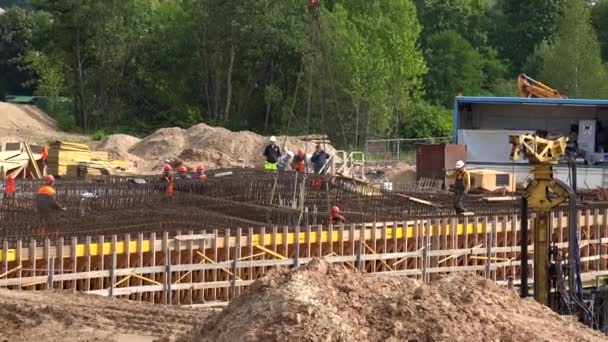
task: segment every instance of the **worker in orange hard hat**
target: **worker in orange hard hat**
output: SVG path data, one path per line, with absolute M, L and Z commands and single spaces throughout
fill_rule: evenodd
M 329 219 L 329 223 L 332 224 L 342 224 L 346 223 L 345 217 L 340 214 L 340 208 L 335 205 L 331 207 Z
M 43 145 L 42 149 L 41 158 L 43 173 L 44 174 L 46 174 L 46 169 L 47 163 L 49 156 L 49 148 L 47 145 Z
M 188 168 L 185 166 L 183 165 L 178 168 L 178 176 L 180 180 L 188 180 L 193 178 L 188 174 Z
M 205 167 L 202 165 L 198 165 L 196 168 L 196 172 L 197 176 L 200 181 L 203 181 L 207 179 L 207 175 L 205 173 Z
M 174 180 L 172 174 L 173 168 L 170 164 L 165 164 L 163 169 L 163 173 L 160 180 L 162 193 L 163 192 L 170 196 L 173 195 L 174 191 Z
M 14 194 L 16 190 L 16 184 L 15 179 L 13 175 L 10 174 L 6 176 L 5 187 L 3 197 L 6 199 L 15 197 L 14 196 Z
M 305 161 L 306 157 L 304 151 L 300 148 L 295 156 L 294 156 L 292 164 L 293 164 L 293 169 L 299 172 L 304 172 L 305 168 Z
M 55 210 L 66 210 L 66 208 L 60 205 L 56 200 L 56 193 L 54 188 L 55 180 L 52 175 L 44 176 L 44 184 L 40 186 L 36 194 L 35 201 L 38 212 L 42 214 L 48 214 Z

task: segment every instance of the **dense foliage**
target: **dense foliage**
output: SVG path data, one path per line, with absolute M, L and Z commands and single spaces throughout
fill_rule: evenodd
M 0 18 L 0 99 L 9 94 L 38 95 L 64 128 L 88 131 L 143 133 L 162 126 L 187 126 L 201 121 L 234 129 L 249 129 L 264 133 L 293 134 L 312 132 L 326 133 L 341 146 L 361 146 L 369 137 L 419 137 L 451 135 L 451 107 L 456 93 L 461 91 L 466 95 L 516 96 L 515 75 L 524 71 L 572 97 L 607 97 L 608 0 L 587 1 L 583 0 L 494 1 L 482 0 L 321 0 L 318 10 L 310 10 L 307 0 L 89 0 L 45 0 L 15 1 L 0 0 L 0 7 L 9 6 Z

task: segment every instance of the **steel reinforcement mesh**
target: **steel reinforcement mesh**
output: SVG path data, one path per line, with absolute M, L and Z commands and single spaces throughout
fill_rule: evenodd
M 90 181 L 68 181 L 58 180 L 56 186 L 57 200 L 68 209 L 45 215 L 38 214 L 34 205 L 34 195 L 41 181 L 17 180 L 17 191 L 13 198 L 0 200 L 0 240 L 25 240 L 35 237 L 63 238 L 160 231 L 176 232 L 192 230 L 284 226 L 328 224 L 329 207 L 338 205 L 349 223 L 399 221 L 420 218 L 435 218 L 453 216 L 452 197 L 449 193 L 409 193 L 404 195 L 390 192 L 382 192 L 347 180 L 326 176 L 304 175 L 293 172 L 277 173 L 251 169 L 230 169 L 209 171 L 207 180 L 203 182 L 196 179 L 175 181 L 175 194 L 167 197 L 158 176 L 126 177 L 106 177 Z M 466 205 L 478 215 L 504 215 L 516 213 L 520 206 L 514 201 L 491 203 L 480 201 L 479 197 L 469 196 Z M 406 196 L 413 196 L 424 201 L 431 201 L 433 206 L 410 200 Z

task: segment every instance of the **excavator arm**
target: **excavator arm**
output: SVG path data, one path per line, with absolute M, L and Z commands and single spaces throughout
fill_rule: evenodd
M 520 97 L 539 98 L 568 98 L 560 94 L 558 90 L 552 88 L 546 85 L 541 82 L 535 80 L 525 74 L 522 73 L 517 76 L 517 82 L 518 92 Z

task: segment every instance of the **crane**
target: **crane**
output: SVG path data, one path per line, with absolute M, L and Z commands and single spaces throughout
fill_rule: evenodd
M 523 73 L 522 73 L 517 76 L 517 84 L 519 96 L 523 97 L 542 98 L 568 98 L 565 96 L 560 94 L 558 90 L 552 88 L 546 85 L 541 82 L 537 81 Z

